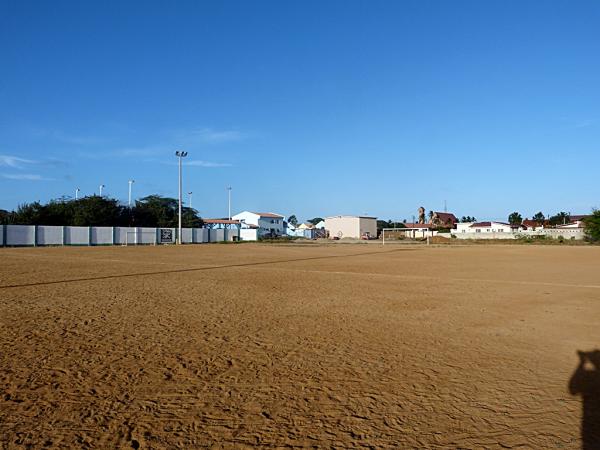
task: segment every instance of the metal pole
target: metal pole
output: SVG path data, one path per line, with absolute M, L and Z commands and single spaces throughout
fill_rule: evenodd
M 132 192 L 132 184 L 136 181 L 134 180 L 129 180 L 128 183 L 129 187 L 128 185 L 129 190 L 128 197 L 128 204 L 129 208 L 131 208 Z
M 105 186 L 106 185 L 101 184 L 99 187 L 99 196 L 102 197 L 102 191 Z
M 189 208 L 191 209 L 193 208 L 192 203 L 192 196 L 193 192 L 188 192 L 189 198 Z
M 176 151 L 175 154 L 179 159 L 178 169 L 179 175 L 178 198 L 179 202 L 178 207 L 178 217 L 179 215 L 178 224 L 178 232 L 177 243 L 180 244 L 182 243 L 182 158 L 186 156 L 189 153 L 182 151 Z
M 228 192 L 228 219 L 231 220 L 231 192 L 232 188 L 230 186 L 227 188 Z
M 78 188 L 76 188 L 75 193 L 75 199 L 78 200 L 78 193 L 79 195 L 80 189 Z
M 179 194 L 178 217 L 178 244 L 182 244 L 181 234 L 182 236 L 182 156 L 179 156 Z

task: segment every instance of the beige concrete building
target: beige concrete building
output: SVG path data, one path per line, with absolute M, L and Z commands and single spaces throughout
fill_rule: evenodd
M 333 216 L 325 218 L 325 228 L 329 233 L 329 238 L 354 238 L 358 239 L 364 236 L 368 236 L 371 238 L 377 238 L 377 221 L 375 217 L 361 216 Z

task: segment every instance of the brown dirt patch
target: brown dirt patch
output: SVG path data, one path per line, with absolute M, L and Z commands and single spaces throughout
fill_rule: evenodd
M 599 348 L 600 296 L 600 247 L 479 246 L 340 246 L 205 245 L 180 247 L 0 249 L 0 441 L 5 447 L 184 448 L 282 447 L 463 448 L 579 448 L 581 446 L 582 399 L 569 393 L 568 384 L 578 364 L 577 351 Z M 589 413 L 600 400 L 587 390 L 589 432 Z

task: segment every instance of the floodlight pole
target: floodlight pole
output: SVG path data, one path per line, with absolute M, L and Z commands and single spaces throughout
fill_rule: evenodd
M 178 158 L 179 187 L 178 192 L 178 198 L 179 202 L 178 207 L 178 214 L 179 218 L 178 223 L 178 231 L 177 244 L 182 244 L 182 237 L 181 239 L 182 232 L 182 159 L 187 156 L 188 153 L 183 151 L 176 151 L 175 154 Z
M 81 188 L 76 188 L 75 193 L 75 200 L 78 200 L 80 189 Z
M 134 180 L 129 180 L 128 183 L 128 207 L 131 208 L 132 192 L 132 184 L 136 181 Z
M 231 220 L 231 192 L 232 188 L 230 185 L 228 188 L 227 186 L 228 194 L 228 219 Z
M 99 187 L 99 196 L 102 197 L 102 194 L 103 188 L 106 186 L 102 184 Z

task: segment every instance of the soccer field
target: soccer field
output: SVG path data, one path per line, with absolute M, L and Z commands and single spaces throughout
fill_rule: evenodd
M 243 244 L 182 246 L 0 249 L 0 447 L 149 448 L 340 447 L 413 448 L 581 448 L 582 396 L 588 401 L 586 428 L 588 444 L 599 429 L 600 377 L 595 386 L 577 385 L 578 352 L 600 348 L 600 247 L 583 246 L 474 246 L 280 245 Z

